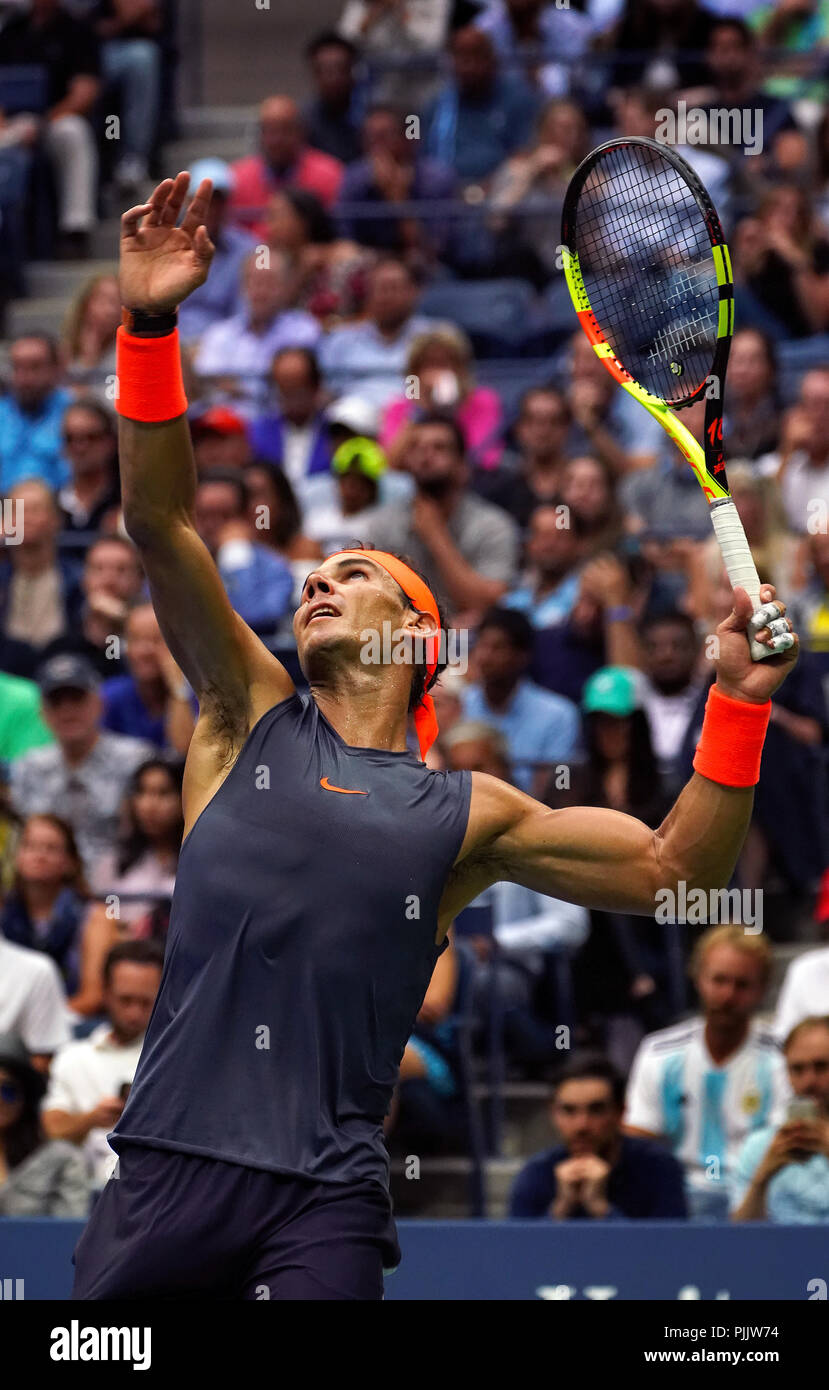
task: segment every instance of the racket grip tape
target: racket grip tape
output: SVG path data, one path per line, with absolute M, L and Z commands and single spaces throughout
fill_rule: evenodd
M 711 518 L 732 588 L 742 587 L 748 594 L 755 612 L 761 608 L 760 593 L 760 582 L 753 559 L 735 503 L 732 498 L 724 498 L 713 503 L 710 508 Z M 749 630 L 748 637 L 752 659 L 756 661 L 775 654 L 769 647 L 757 641 L 755 636 Z

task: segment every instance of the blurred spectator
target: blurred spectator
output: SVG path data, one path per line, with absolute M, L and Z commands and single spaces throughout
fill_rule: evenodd
M 158 41 L 163 25 L 162 0 L 100 0 L 95 9 L 95 29 L 101 44 L 101 65 L 108 95 L 117 93 L 121 114 L 121 153 L 114 170 L 114 178 L 121 194 L 139 196 L 149 175 L 149 163 L 158 133 L 161 102 L 161 77 L 162 55 Z
M 312 498 L 309 492 L 305 510 L 307 534 L 318 543 L 324 555 L 336 553 L 362 534 L 372 534 L 374 522 L 374 508 L 378 505 L 379 483 L 387 467 L 385 454 L 373 440 L 356 437 L 341 444 L 334 454 L 330 465 L 335 488 L 322 495 L 315 490 Z
M 331 208 L 338 195 L 344 169 L 340 161 L 308 145 L 302 119 L 297 104 L 288 96 L 272 96 L 260 105 L 260 152 L 237 161 L 232 165 L 233 181 L 231 208 L 234 219 L 251 232 L 259 243 L 267 238 L 266 207 L 273 192 L 286 185 L 303 189 L 316 195 L 325 206 Z
M 322 552 L 318 544 L 303 532 L 303 519 L 295 492 L 286 474 L 276 464 L 257 458 L 245 468 L 243 476 L 248 492 L 248 516 L 262 543 L 269 545 L 289 563 L 300 563 L 321 558 Z M 321 475 L 314 476 L 318 481 Z
M 125 798 L 123 819 L 116 847 L 97 862 L 96 871 L 98 891 L 109 896 L 114 894 L 118 901 L 117 924 L 132 938 L 150 935 L 150 917 L 159 898 L 172 899 L 184 827 L 181 795 L 183 772 L 183 761 L 156 757 L 142 763 L 133 774 Z
M 401 462 L 414 481 L 415 493 L 410 501 L 391 502 L 378 509 L 372 520 L 372 540 L 380 549 L 408 555 L 433 588 L 445 594 L 453 613 L 477 612 L 500 599 L 515 578 L 518 555 L 518 529 L 510 517 L 468 490 L 469 474 L 460 427 L 451 419 L 431 414 L 412 426 L 406 456 Z
M 66 368 L 66 376 L 68 381 L 83 383 L 93 374 L 114 373 L 116 332 L 121 322 L 121 298 L 117 276 L 108 273 L 95 276 L 86 283 L 71 305 L 64 324 L 61 346 Z
M 193 513 L 196 529 L 213 556 L 233 607 L 254 630 L 263 635 L 271 634 L 286 613 L 292 597 L 293 585 L 290 567 L 272 548 L 259 542 L 255 528 L 248 519 L 249 502 L 246 484 L 241 473 L 216 471 L 202 478 L 197 485 Z
M 234 185 L 231 167 L 222 159 L 206 158 L 192 163 L 190 188 L 196 190 L 204 179 L 211 179 L 212 193 L 205 216 L 205 226 L 215 249 L 208 278 L 183 301 L 178 310 L 179 335 L 183 344 L 195 343 L 209 327 L 243 310 L 241 283 L 244 265 L 256 246 L 255 238 L 230 222 L 230 196 Z
M 434 321 L 414 312 L 419 290 L 414 275 L 401 260 L 385 256 L 369 271 L 364 322 L 336 328 L 321 341 L 319 349 L 319 360 L 329 387 L 336 393 L 354 390 L 361 398 L 379 407 L 385 406 L 397 395 L 406 367 L 409 350 L 414 339 L 434 326 Z
M 45 719 L 57 740 L 53 746 L 32 750 L 16 760 L 11 769 L 11 801 L 18 813 L 24 817 L 49 812 L 59 815 L 73 827 L 86 872 L 91 877 L 96 858 L 111 847 L 117 831 L 118 812 L 124 788 L 134 767 L 152 752 L 148 744 L 101 729 L 102 704 L 97 674 L 93 666 L 81 656 L 68 653 L 51 657 L 38 671 Z
M 647 1037 L 639 1048 L 629 1079 L 625 1117 L 626 1132 L 647 1138 L 666 1140 L 685 1169 L 687 1198 L 693 1219 L 722 1219 L 727 1215 L 731 1182 L 739 1149 L 749 1134 L 779 1122 L 788 1093 L 784 1064 L 771 1035 L 752 1018 L 761 1005 L 771 970 L 771 948 L 765 935 L 747 935 L 742 925 L 722 925 L 708 929 L 698 940 L 693 959 L 693 975 L 703 1013 Z
M 261 385 L 269 370 L 275 354 L 284 347 L 314 347 L 320 335 L 319 325 L 307 312 L 290 307 L 293 286 L 288 259 L 283 253 L 267 252 L 267 261 L 261 265 L 258 251 L 251 254 L 244 264 L 243 279 L 244 308 L 238 313 L 207 328 L 200 339 L 193 363 L 196 372 L 201 376 L 234 378 L 239 395 L 252 401 L 261 395 Z
M 408 1149 L 414 1143 L 429 1152 L 445 1143 L 457 1126 L 457 1050 L 454 1043 L 451 1013 L 457 992 L 458 962 L 451 933 L 447 947 L 438 957 L 411 1035 L 406 1045 L 399 1067 L 398 1080 L 383 1127 L 386 1140 L 394 1131 L 396 1142 L 403 1141 Z
M 197 475 L 201 476 L 215 470 L 231 470 L 244 468 L 251 458 L 251 449 L 248 439 L 246 419 L 239 413 L 225 404 L 196 406 L 190 413 L 190 430 Z
M 195 725 L 197 707 L 193 693 L 165 643 L 152 605 L 148 603 L 135 606 L 127 616 L 124 629 L 128 674 L 114 677 L 103 684 L 101 691 L 103 706 L 102 728 L 112 732 L 141 739 L 159 748 L 168 749 L 182 756 L 186 755 Z
M 0 1032 L 12 1034 L 19 1038 L 28 1050 L 37 1069 L 47 1074 L 51 1056 L 69 1040 L 70 1034 L 65 994 L 58 969 L 52 960 L 44 953 L 8 943 L 0 934 Z
M 743 121 L 736 128 L 733 122 L 722 123 L 719 128 L 728 144 L 720 143 L 720 152 L 730 155 L 736 150 L 754 159 L 768 151 L 779 131 L 796 129 L 787 103 L 769 95 L 761 90 L 761 65 L 756 38 L 745 19 L 733 14 L 716 20 L 709 29 L 705 54 L 706 81 L 701 89 L 684 93 L 688 105 L 699 106 L 712 112 L 724 110 L 740 110 L 753 113 L 754 127 L 751 131 Z
M 55 497 L 46 484 L 37 478 L 19 483 L 10 490 L 12 504 L 15 508 L 16 541 L 12 544 L 7 536 L 0 568 L 0 625 L 7 636 L 40 650 L 51 640 L 77 624 L 80 616 L 81 596 L 77 563 L 58 555 L 57 541 L 60 525 L 60 515 Z
M 273 195 L 268 206 L 268 226 L 267 241 L 270 248 L 286 257 L 290 265 L 294 289 L 292 303 L 312 314 L 327 328 L 354 317 L 364 304 L 368 255 L 356 242 L 338 236 L 331 216 L 313 194 L 301 189 L 284 188 Z
M 495 468 L 501 458 L 502 408 L 498 393 L 490 388 L 475 386 L 472 347 L 465 333 L 452 325 L 439 325 L 421 334 L 412 341 L 406 365 L 407 392 L 403 396 L 389 403 L 384 412 L 379 442 L 387 453 L 392 467 L 403 466 L 411 438 L 410 424 L 436 411 L 451 414 L 463 433 L 467 454 L 473 466 L 488 469 Z M 412 386 L 416 387 L 417 395 L 412 399 Z
M 786 1225 L 829 1223 L 829 1015 L 804 1018 L 782 1043 L 793 1097 L 781 1128 L 772 1125 L 748 1136 L 737 1160 L 732 1187 L 732 1219 L 736 1221 L 770 1221 Z
M 424 119 L 427 153 L 454 169 L 462 183 L 484 183 L 508 157 L 529 143 L 538 108 L 538 96 L 518 72 L 499 72 L 495 45 L 491 37 L 471 26 L 455 31 L 450 46 L 453 74 L 430 107 Z
M 72 996 L 78 988 L 80 973 L 80 949 L 82 926 L 88 907 L 89 892 L 72 827 L 57 816 L 47 812 L 27 817 L 17 846 L 14 885 L 0 912 L 0 932 L 6 940 L 47 954 L 57 965 L 67 994 Z
M 702 58 L 715 17 L 695 0 L 629 0 L 612 41 L 615 57 L 611 86 L 628 87 L 634 84 L 672 90 L 679 87 L 696 87 L 704 82 L 707 73 Z
M 551 504 L 540 504 L 533 512 L 530 519 L 525 549 L 527 571 L 521 584 L 507 593 L 502 600 L 504 606 L 525 613 L 534 627 L 547 629 L 559 626 L 569 618 L 578 596 L 580 585 L 579 567 L 584 555 L 583 540 L 580 527 L 575 518 L 563 515 L 561 507 Z
M 47 87 L 44 110 L 31 113 L 38 118 L 39 134 L 53 170 L 58 195 L 57 224 L 60 235 L 59 256 L 68 259 L 86 258 L 89 254 L 90 234 L 96 220 L 98 157 L 91 117 L 101 91 L 99 46 L 90 25 L 67 14 L 58 0 L 32 0 L 26 11 L 12 16 L 0 31 L 0 65 L 36 65 L 46 71 Z
M 657 1144 L 622 1133 L 621 1124 L 624 1105 L 624 1080 L 608 1060 L 598 1054 L 573 1057 L 557 1074 L 550 1118 L 562 1142 L 529 1160 L 517 1176 L 511 1192 L 509 1214 L 511 1219 L 594 1220 L 681 1220 L 687 1217 L 682 1170 L 676 1159 Z
M 72 395 L 60 384 L 61 367 L 57 343 L 48 334 L 27 332 L 16 335 L 9 349 L 11 372 L 8 394 L 0 398 L 0 485 L 5 496 L 17 482 L 31 478 L 41 478 L 55 489 L 67 480 L 68 470 L 60 448 L 62 419 L 65 409 L 72 401 Z
M 497 213 L 491 222 L 498 237 L 496 260 L 499 273 L 527 278 L 539 289 L 543 289 L 558 271 L 559 237 L 557 226 L 567 185 L 576 167 L 589 150 L 590 128 L 581 107 L 571 100 L 556 98 L 544 107 L 538 119 L 535 142 L 529 148 L 511 157 L 495 174 L 490 191 L 490 200 Z
M 651 468 L 633 473 L 621 481 L 619 496 L 628 515 L 628 530 L 637 535 L 642 545 L 650 547 L 651 557 L 664 563 L 672 560 L 667 548 L 678 539 L 708 540 L 711 526 L 708 505 L 694 473 L 674 443 L 666 438 L 660 444 L 658 462 Z M 683 423 L 697 441 L 703 437 L 705 406 L 704 399 L 683 409 Z
M 829 239 L 815 217 L 808 194 L 797 186 L 782 184 L 766 193 L 755 215 L 743 218 L 736 227 L 732 241 L 736 302 L 743 307 L 749 307 L 741 297 L 741 290 L 746 290 L 770 323 L 786 338 L 803 338 L 813 333 L 825 331 L 829 323 Z
M 89 1175 L 96 1190 L 103 1187 L 115 1168 L 116 1156 L 107 1143 L 107 1135 L 119 1118 L 137 1066 L 146 1029 L 160 983 L 164 951 L 157 942 L 129 941 L 117 944 L 108 955 L 104 967 L 104 1011 L 108 1019 L 85 1039 L 69 1043 L 54 1059 L 43 1107 L 43 1129 L 53 1138 L 69 1141 L 82 1151 Z
M 804 591 L 798 595 L 796 605 L 797 627 L 802 646 L 815 657 L 817 667 L 821 672 L 829 708 L 829 536 L 826 531 L 817 531 L 809 536 L 807 544 L 807 558 L 809 565 Z
M 676 611 L 653 616 L 642 625 L 641 634 L 644 673 L 643 702 L 661 778 L 667 794 L 677 793 L 685 780 L 684 768 L 679 765 L 683 742 L 696 713 L 702 690 L 708 682 L 698 677 L 699 644 L 692 619 L 687 614 Z
M 616 498 L 614 478 L 607 464 L 598 459 L 587 456 L 568 460 L 561 475 L 560 494 L 561 503 L 568 508 L 573 525 L 579 529 L 590 552 L 614 547 L 619 543 L 622 524 L 622 512 Z
M 43 722 L 39 689 L 34 682 L 9 674 L 0 668 L 0 762 L 7 763 L 31 749 L 51 743 L 53 739 L 51 732 Z
M 512 61 L 512 67 L 525 66 L 541 89 L 551 96 L 561 96 L 569 91 L 572 83 L 573 66 L 586 52 L 591 36 L 592 25 L 586 15 L 578 11 L 547 4 L 544 0 L 490 0 L 479 17 L 474 20 L 475 26 L 489 35 L 500 58 Z
M 811 0 L 773 0 L 772 3 L 753 9 L 750 15 L 750 24 L 758 31 L 761 43 L 777 52 L 771 72 L 767 76 L 764 85 L 766 92 L 783 99 L 792 100 L 805 98 L 825 103 L 827 91 L 821 60 L 825 57 L 829 35 L 829 18 L 821 5 Z M 779 50 L 791 52 L 791 59 L 785 60 Z
M 327 473 L 330 467 L 331 449 L 323 407 L 322 380 L 316 356 L 310 348 L 285 348 L 276 354 L 271 365 L 270 378 L 277 405 L 275 412 L 257 416 L 248 427 L 248 436 L 252 451 L 258 460 L 266 461 L 280 467 L 293 486 L 308 476 Z
M 117 432 L 114 420 L 108 409 L 93 400 L 81 400 L 67 407 L 63 417 L 62 442 L 71 472 L 71 480 L 57 494 L 63 532 L 92 532 L 113 528 L 121 500 L 118 473 Z
M 506 739 L 515 784 L 523 790 L 537 795 L 546 783 L 553 765 L 568 762 L 577 752 L 580 728 L 578 711 L 571 701 L 535 685 L 526 675 L 533 649 L 533 628 L 524 614 L 507 609 L 492 608 L 485 614 L 479 625 L 474 651 L 475 683 L 466 685 L 462 695 L 464 719 L 486 722 L 499 730 Z
M 340 191 L 340 202 L 345 205 L 341 220 L 345 234 L 362 245 L 398 254 L 419 266 L 444 257 L 451 229 L 448 217 L 391 217 L 395 204 L 450 200 L 455 194 L 456 175 L 451 167 L 421 152 L 421 142 L 410 135 L 410 117 L 405 110 L 386 105 L 373 105 L 362 123 L 363 157 L 346 168 Z M 376 217 L 350 214 L 346 205 L 351 203 L 378 203 L 382 209 Z
M 572 418 L 566 451 L 569 456 L 588 454 L 606 463 L 616 476 L 633 471 L 651 469 L 659 453 L 666 453 L 664 431 L 643 409 L 631 409 L 635 404 L 626 392 L 619 390 L 597 356 L 581 329 L 571 340 L 566 395 Z M 683 459 L 685 473 L 689 471 Z
M 346 0 L 338 28 L 340 33 L 350 39 L 366 53 L 381 57 L 388 54 L 412 55 L 417 54 L 438 54 L 444 46 L 453 12 L 453 0 L 422 0 L 416 5 L 407 4 L 400 0 Z
M 315 95 L 305 104 L 302 114 L 309 142 L 315 148 L 346 164 L 359 158 L 361 151 L 359 124 L 360 97 L 355 71 L 358 54 L 354 44 L 334 31 L 325 31 L 313 38 L 305 50 Z
M 40 1105 L 47 1084 L 33 1065 L 25 1047 L 18 1039 L 5 1034 L 0 1039 L 0 1217 L 85 1219 L 89 1210 L 90 1184 L 82 1161 L 70 1144 L 46 1139 L 41 1122 Z
M 84 598 L 80 632 L 73 643 L 70 639 L 60 639 L 67 650 L 71 647 L 84 653 L 101 676 L 107 679 L 123 670 L 121 643 L 128 611 L 138 600 L 144 588 L 144 575 L 136 548 L 125 535 L 103 536 L 92 544 L 86 554 L 81 582 Z
M 829 1000 L 829 945 L 815 950 L 805 951 L 794 957 L 788 965 L 778 997 L 773 1028 L 774 1033 L 781 1046 L 796 1027 L 806 1019 L 822 1014 Z
M 582 946 L 590 929 L 587 909 L 503 880 L 479 895 L 458 916 L 455 923 L 456 940 L 473 951 L 472 1006 L 477 1019 L 487 1023 L 494 990 L 502 1013 L 505 1048 L 511 1060 L 533 1067 L 556 1058 L 556 1025 L 542 1012 L 540 996 L 552 953 Z M 449 770 L 482 773 L 508 782 L 513 782 L 506 737 L 490 724 L 481 721 L 461 720 L 440 737 Z
M 778 371 L 772 340 L 759 329 L 745 328 L 734 333 L 729 357 L 727 398 L 724 403 L 724 442 L 728 457 L 734 459 L 756 459 L 776 448 L 780 432 L 780 405 L 778 391 Z
M 780 467 L 778 477 L 788 524 L 797 533 L 815 533 L 826 529 L 826 518 L 829 511 L 829 365 L 822 365 L 806 372 L 801 382 L 798 399 L 784 417 L 779 448 Z M 773 465 L 774 455 L 768 462 Z
M 535 506 L 558 498 L 565 459 L 565 442 L 571 422 L 569 406 L 562 392 L 551 386 L 530 387 L 522 396 L 516 421 L 510 432 L 510 438 L 515 447 L 508 449 L 498 470 L 491 474 L 477 472 L 473 481 L 476 491 L 509 512 L 522 528 L 526 527 Z

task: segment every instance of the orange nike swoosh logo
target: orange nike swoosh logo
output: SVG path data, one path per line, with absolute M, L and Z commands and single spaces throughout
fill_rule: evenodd
M 347 789 L 332 785 L 326 776 L 320 779 L 320 784 L 324 789 L 344 794 L 359 795 L 366 795 L 369 794 L 365 791 L 354 789 Z

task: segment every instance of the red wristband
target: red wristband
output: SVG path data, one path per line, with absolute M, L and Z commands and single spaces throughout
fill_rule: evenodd
M 695 771 L 710 780 L 730 787 L 743 788 L 755 786 L 759 779 L 762 751 L 771 711 L 771 700 L 758 704 L 735 699 L 722 693 L 715 683 L 711 687 L 706 704 L 702 732 L 693 763 Z
M 177 418 L 186 412 L 188 404 L 183 385 L 178 329 L 161 337 L 135 336 L 122 326 L 117 329 L 116 354 L 116 374 L 118 387 L 116 410 L 123 417 L 142 422 L 164 422 Z

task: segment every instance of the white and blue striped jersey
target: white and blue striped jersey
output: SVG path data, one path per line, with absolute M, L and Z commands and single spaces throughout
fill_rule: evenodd
M 677 1159 L 683 1164 L 690 1188 L 710 1190 L 712 1183 L 727 1182 L 745 1139 L 754 1131 L 780 1122 L 790 1091 L 784 1060 L 769 1029 L 754 1020 L 744 1044 L 721 1066 L 714 1065 L 705 1043 L 705 1019 L 697 1016 L 644 1038 L 632 1065 L 626 1100 L 625 1124 L 667 1138 Z

